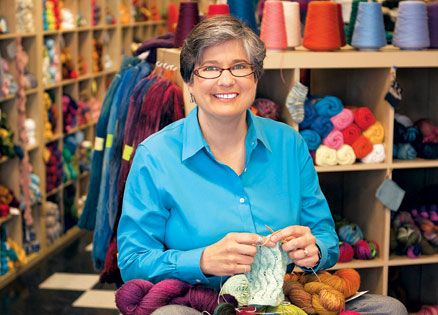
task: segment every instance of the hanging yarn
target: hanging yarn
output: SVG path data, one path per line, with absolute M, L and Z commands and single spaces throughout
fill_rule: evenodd
M 352 224 L 347 224 L 342 226 L 337 230 L 338 234 L 340 240 L 347 243 L 351 245 L 353 245 L 360 240 L 362 240 L 364 237 L 363 233 L 361 229 L 357 224 L 351 223 Z
M 306 130 L 301 130 L 300 133 L 303 138 L 305 141 L 310 151 L 311 150 L 317 150 L 321 143 L 321 138 L 317 132 L 313 130 L 309 129 L 304 129 Z
M 343 109 L 342 101 L 338 98 L 334 96 L 326 96 L 316 102 L 314 106 L 316 111 L 318 115 L 331 118 L 332 117 L 340 113 Z
M 172 279 L 167 279 L 155 284 L 145 280 L 138 279 L 127 282 L 115 292 L 115 299 L 118 309 L 125 315 L 143 314 L 148 315 L 157 309 L 163 306 L 172 304 L 189 306 L 199 311 L 206 311 L 212 314 L 219 303 L 226 301 L 229 303 L 235 302 L 231 296 L 220 297 L 213 289 L 200 286 L 193 286 L 180 280 Z
M 359 240 L 353 245 L 354 251 L 354 257 L 358 259 L 367 260 L 373 259 L 374 258 L 378 256 L 379 250 L 378 244 L 374 241 Z
M 430 46 L 429 32 L 427 18 L 426 4 L 421 1 L 401 1 L 398 10 L 398 14 L 393 37 L 393 42 L 394 46 L 404 49 L 412 50 L 423 49 Z
M 340 149 L 343 145 L 344 144 L 343 135 L 341 131 L 337 130 L 332 130 L 322 141 L 324 145 L 328 146 L 328 147 L 336 150 Z
M 308 87 L 298 81 L 294 83 L 294 84 L 288 93 L 286 100 L 286 106 L 288 111 L 292 118 L 296 123 L 300 123 L 303 121 L 305 114 L 304 105 L 308 92 Z M 282 2 L 285 3 L 287 2 Z
M 336 150 L 330 148 L 324 145 L 320 145 L 316 151 L 315 161 L 316 165 L 321 166 L 333 166 L 337 164 L 336 151 Z
M 358 11 L 351 43 L 353 47 L 363 50 L 376 50 L 386 46 L 386 39 L 381 4 L 376 2 L 361 2 L 359 4 Z
M 284 18 L 286 31 L 287 43 L 287 48 L 293 48 L 299 46 L 301 43 L 301 25 L 300 18 L 299 3 L 296 2 L 282 1 L 283 7 Z
M 352 246 L 349 243 L 345 242 L 340 242 L 339 245 L 339 255 L 338 262 L 351 262 L 354 256 L 354 250 Z
M 311 1 L 308 6 L 303 42 L 303 46 L 309 50 L 320 51 L 327 51 L 336 50 L 341 47 L 341 36 L 339 30 L 339 15 L 336 3 L 325 1 Z
M 383 144 L 374 144 L 373 147 L 372 151 L 367 155 L 360 160 L 362 161 L 360 162 L 369 164 L 370 163 L 380 163 L 384 161 L 386 156 L 385 151 Z
M 354 119 L 353 113 L 350 109 L 346 108 L 343 108 L 342 111 L 335 115 L 330 118 L 335 130 L 339 130 L 341 131 L 353 123 Z
M 263 19 L 261 24 L 261 28 L 260 37 L 264 43 L 267 49 L 287 49 L 287 38 L 286 34 L 284 14 L 282 1 L 271 0 L 266 2 L 264 6 Z
M 428 24 L 430 43 L 430 48 L 438 48 L 438 3 L 434 2 L 430 2 L 427 4 L 428 20 Z
M 336 152 L 336 159 L 338 164 L 341 165 L 351 165 L 355 163 L 356 157 L 356 156 L 352 147 L 346 144 L 343 144 Z
M 179 16 L 178 22 L 175 34 L 175 47 L 181 47 L 185 39 L 194 27 L 194 26 L 198 24 L 200 20 L 199 16 L 198 3 L 196 2 L 181 2 L 179 6 L 179 12 L 178 16 Z
M 259 33 L 258 30 L 255 14 L 256 3 L 253 1 L 231 0 L 228 0 L 227 2 L 229 6 L 231 15 L 237 18 L 243 22 L 249 27 L 257 34 Z

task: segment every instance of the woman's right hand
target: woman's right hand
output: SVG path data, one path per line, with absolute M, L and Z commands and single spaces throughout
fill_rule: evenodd
M 249 272 L 251 269 L 251 265 L 257 252 L 257 246 L 262 245 L 272 247 L 276 245 L 269 238 L 263 237 L 253 233 L 229 233 L 218 242 L 206 247 L 201 257 L 200 266 L 202 271 L 205 275 L 224 276 L 231 276 L 237 274 Z

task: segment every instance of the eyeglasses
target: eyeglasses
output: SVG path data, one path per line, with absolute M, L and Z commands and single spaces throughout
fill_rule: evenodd
M 215 66 L 205 66 L 194 70 L 194 74 L 200 78 L 209 79 L 215 79 L 221 76 L 221 75 L 224 70 L 228 70 L 234 77 L 243 77 L 248 76 L 254 73 L 253 65 L 248 63 L 239 63 L 227 68 L 222 68 Z

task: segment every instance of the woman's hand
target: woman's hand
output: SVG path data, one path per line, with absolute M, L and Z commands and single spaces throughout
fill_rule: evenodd
M 270 238 L 272 242 L 283 241 L 282 248 L 293 261 L 296 265 L 308 268 L 316 266 L 319 261 L 320 257 L 319 249 L 316 244 L 316 239 L 309 227 L 296 225 L 294 226 L 289 226 L 273 234 Z
M 257 252 L 257 246 L 262 245 L 272 247 L 276 245 L 267 238 L 251 233 L 229 233 L 222 239 L 216 243 L 206 247 L 201 257 L 200 266 L 204 274 L 218 276 L 229 276 L 241 273 L 245 273 L 251 271 L 251 265 Z

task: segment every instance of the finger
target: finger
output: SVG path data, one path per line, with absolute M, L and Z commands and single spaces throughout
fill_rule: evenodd
M 251 271 L 251 265 L 249 264 L 240 264 L 236 266 L 236 274 L 242 274 L 247 273 Z
M 272 235 L 271 239 L 273 242 L 277 242 L 281 240 L 285 239 L 289 237 L 299 237 L 305 234 L 310 232 L 310 228 L 306 226 L 303 226 L 296 225 L 292 226 L 289 226 L 280 230 Z
M 283 250 L 287 252 L 298 249 L 302 249 L 311 247 L 315 246 L 316 239 L 311 233 L 295 238 L 287 242 L 282 245 Z
M 260 237 L 264 240 L 262 244 L 266 242 L 270 246 L 276 245 L 275 244 L 269 240 L 266 240 L 266 237 L 253 233 L 234 233 L 235 241 L 239 243 L 240 244 L 252 245 L 254 246 L 260 243 Z
M 319 252 L 317 247 L 316 246 L 314 247 L 310 246 L 304 249 L 299 249 L 291 251 L 288 252 L 289 257 L 293 260 L 295 261 L 308 258 L 309 257 L 314 257 L 312 256 L 319 257 Z
M 303 259 L 296 260 L 294 261 L 295 265 L 302 267 L 311 268 L 315 267 L 319 260 L 319 257 L 316 255 L 317 256 L 307 257 Z
M 251 265 L 253 263 L 254 259 L 254 257 L 245 255 L 239 255 L 235 257 L 234 262 L 235 264 L 242 265 Z
M 257 251 L 257 247 L 253 245 L 238 244 L 237 250 L 239 254 L 253 257 L 256 255 Z

